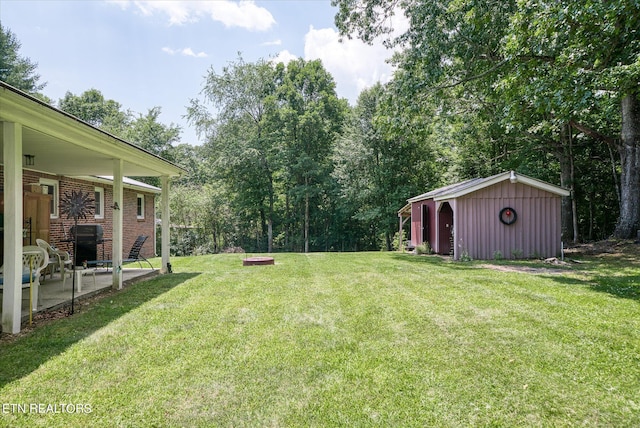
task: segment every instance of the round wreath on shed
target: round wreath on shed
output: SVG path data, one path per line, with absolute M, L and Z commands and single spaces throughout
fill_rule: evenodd
M 515 223 L 517 219 L 517 214 L 515 210 L 510 207 L 506 207 L 501 210 L 499 214 L 499 218 L 502 223 L 506 225 L 511 225 Z

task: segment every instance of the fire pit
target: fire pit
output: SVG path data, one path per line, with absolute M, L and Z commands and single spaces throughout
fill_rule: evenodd
M 274 265 L 274 258 L 272 257 L 249 257 L 244 259 L 243 260 L 243 266 L 268 265 Z

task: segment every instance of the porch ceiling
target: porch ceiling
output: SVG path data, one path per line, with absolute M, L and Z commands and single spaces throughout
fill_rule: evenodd
M 84 147 L 74 145 L 62 140 L 45 134 L 29 128 L 23 128 L 23 154 L 35 155 L 34 166 L 24 166 L 26 168 L 57 175 L 65 175 L 69 176 L 80 175 L 113 175 L 113 157 Z M 138 165 L 130 163 L 125 160 L 124 167 L 124 175 L 131 176 L 157 176 L 159 172 L 147 168 L 143 165 Z M 2 151 L 0 151 L 0 158 L 4 164 Z
M 123 172 L 124 176 L 177 176 L 184 172 L 180 167 L 115 136 L 107 133 L 9 86 L 0 81 L 0 161 L 3 165 L 4 129 L 3 122 L 13 122 L 22 124 L 22 154 L 34 155 L 35 166 L 24 166 L 31 169 L 58 175 L 101 175 L 112 176 L 114 169 L 114 160 L 122 159 L 124 163 Z

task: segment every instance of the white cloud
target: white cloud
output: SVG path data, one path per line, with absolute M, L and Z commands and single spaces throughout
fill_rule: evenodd
M 208 55 L 206 53 L 202 52 L 194 53 L 192 49 L 190 48 L 186 48 L 182 50 L 182 54 L 186 56 L 190 56 L 200 58 L 206 58 Z
M 305 45 L 304 54 L 306 60 L 321 59 L 324 67 L 331 73 L 336 82 L 338 93 L 349 100 L 353 105 L 362 90 L 373 85 L 378 82 L 387 83 L 392 77 L 394 68 L 384 61 L 392 56 L 392 52 L 384 47 L 381 42 L 369 45 L 355 39 L 344 39 L 340 43 L 340 35 L 332 28 L 315 29 L 311 26 L 305 37 Z
M 264 42 L 260 45 L 263 46 L 278 46 L 282 45 L 282 40 L 278 39 L 276 40 Z
M 227 27 L 238 27 L 254 31 L 264 31 L 270 29 L 276 22 L 273 16 L 267 9 L 258 6 L 251 0 L 245 0 L 238 2 L 226 0 L 189 1 L 171 0 L 162 1 L 146 0 L 112 0 L 111 3 L 118 4 L 125 10 L 132 6 L 144 16 L 150 16 L 159 13 L 167 15 L 170 25 L 182 25 L 186 23 L 199 21 L 204 16 L 208 16 L 214 21 L 220 22 Z
M 209 56 L 204 52 L 195 53 L 192 49 L 188 47 L 183 49 L 173 49 L 169 47 L 164 47 L 163 46 L 162 51 L 170 55 L 180 54 L 186 56 L 194 57 L 199 58 L 205 58 Z
M 281 62 L 287 65 L 290 61 L 298 59 L 298 57 L 287 50 L 284 50 L 280 52 L 279 51 L 278 55 L 271 60 L 274 64 L 280 63 Z
M 306 60 L 321 59 L 324 67 L 330 72 L 336 81 L 337 91 L 340 96 L 345 97 L 353 104 L 357 101 L 357 97 L 363 89 L 373 86 L 377 82 L 386 83 L 392 79 L 395 68 L 386 62 L 394 53 L 384 46 L 381 38 L 376 39 L 371 46 L 357 39 L 341 38 L 337 31 L 331 28 L 316 29 L 311 26 L 305 37 L 304 55 Z M 394 14 L 392 23 L 394 28 L 391 37 L 396 37 L 404 33 L 409 27 L 409 21 L 399 7 Z

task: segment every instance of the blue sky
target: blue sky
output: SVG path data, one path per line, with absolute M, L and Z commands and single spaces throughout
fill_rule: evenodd
M 211 68 L 218 72 L 241 53 L 245 61 L 274 58 L 286 61 L 292 58 L 320 59 L 336 81 L 338 96 L 345 98 L 353 105 L 362 89 L 378 81 L 387 82 L 393 71 L 385 61 L 392 54 L 380 44 L 369 46 L 355 40 L 340 42 L 334 23 L 335 10 L 329 0 L 213 1 L 98 1 L 50 1 L 0 0 L 0 22 L 14 33 L 22 45 L 20 53 L 38 64 L 38 72 L 47 84 L 43 92 L 57 102 L 68 90 L 77 95 L 91 88 L 97 88 L 107 97 L 136 113 L 146 113 L 148 109 L 157 106 L 162 108 L 161 123 L 181 125 L 183 143 L 200 144 L 195 133 L 183 117 L 190 99 L 198 97 L 206 75 Z

